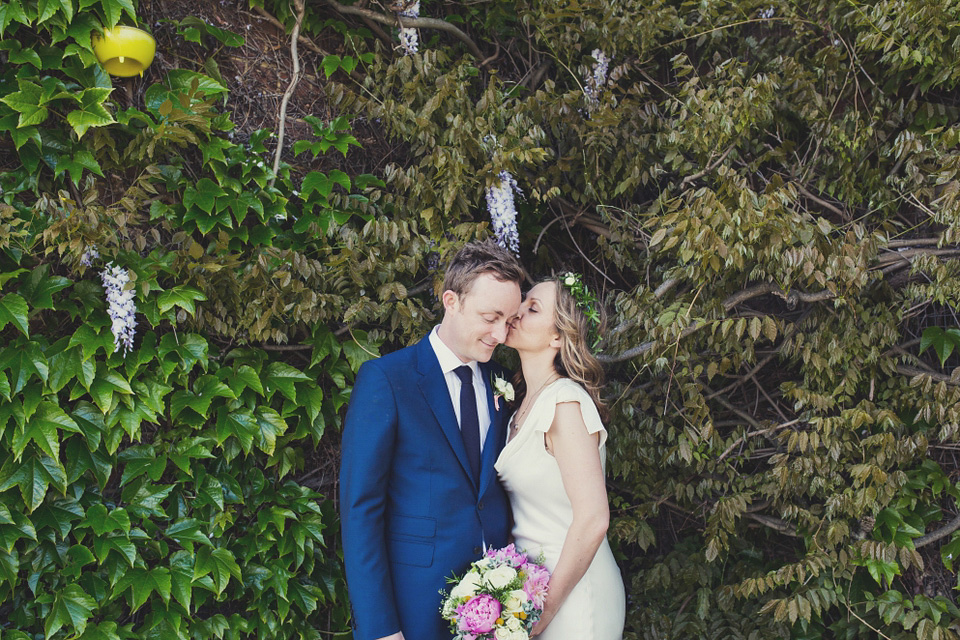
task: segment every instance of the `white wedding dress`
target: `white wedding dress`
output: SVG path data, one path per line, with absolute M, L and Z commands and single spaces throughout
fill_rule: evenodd
M 599 450 L 601 461 L 605 470 L 605 443 L 607 435 L 593 401 L 585 389 L 570 379 L 562 378 L 545 387 L 536 399 L 520 429 L 507 443 L 494 466 L 509 496 L 514 518 L 513 536 L 516 546 L 535 560 L 541 552 L 547 568 L 552 572 L 557 564 L 566 535 L 573 518 L 572 507 L 563 486 L 559 467 L 554 457 L 545 450 L 544 435 L 551 428 L 557 403 L 576 402 L 580 404 L 584 421 L 589 433 L 600 433 Z M 625 613 L 625 596 L 622 578 L 608 543 L 605 538 L 587 571 L 572 591 L 544 633 L 538 637 L 542 640 L 621 640 Z

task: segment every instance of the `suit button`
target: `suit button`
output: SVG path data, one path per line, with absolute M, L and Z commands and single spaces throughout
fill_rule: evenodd
M 477 507 L 478 510 L 483 510 L 485 506 L 485 505 L 483 501 L 479 501 L 481 502 L 478 502 Z
M 478 546 L 475 546 L 473 550 L 473 554 L 476 556 L 480 556 L 482 553 L 482 547 Z

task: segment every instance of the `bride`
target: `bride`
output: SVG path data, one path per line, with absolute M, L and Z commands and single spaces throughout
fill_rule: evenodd
M 600 416 L 607 411 L 598 394 L 603 372 L 590 350 L 590 339 L 598 331 L 596 304 L 576 274 L 567 274 L 539 283 L 528 292 L 506 338 L 506 345 L 518 351 L 521 362 L 523 397 L 511 421 L 507 443 L 494 466 L 510 498 L 515 523 L 513 530 L 514 543 L 534 559 L 541 553 L 551 576 L 542 617 L 530 634 L 544 640 L 618 640 L 622 635 L 625 611 L 624 586 L 606 537 L 610 515 L 604 479 L 606 433 Z

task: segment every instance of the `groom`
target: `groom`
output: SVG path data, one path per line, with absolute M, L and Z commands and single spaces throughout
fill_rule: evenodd
M 515 316 L 521 302 L 522 267 L 512 255 L 491 241 L 468 243 L 454 256 L 444 277 L 443 320 L 419 343 L 363 364 L 358 373 L 344 425 L 340 477 L 340 503 L 345 565 L 357 640 L 448 640 L 450 633 L 439 612 L 447 577 L 464 570 L 488 548 L 505 546 L 509 533 L 509 505 L 493 466 L 505 440 L 506 406 L 493 400 L 492 382 L 494 374 L 507 377 L 501 368 L 488 362 L 496 346 L 506 339 L 507 323 Z

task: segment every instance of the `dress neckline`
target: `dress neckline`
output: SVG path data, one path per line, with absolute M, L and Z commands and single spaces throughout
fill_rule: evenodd
M 534 410 L 544 397 L 546 391 L 552 387 L 558 382 L 566 379 L 563 375 L 541 389 L 538 396 L 533 402 L 525 418 L 524 425 L 528 424 L 534 413 Z M 514 414 L 509 421 L 507 429 L 507 439 L 504 446 L 504 449 L 520 436 L 523 425 L 518 429 L 513 429 L 513 420 L 516 414 Z

